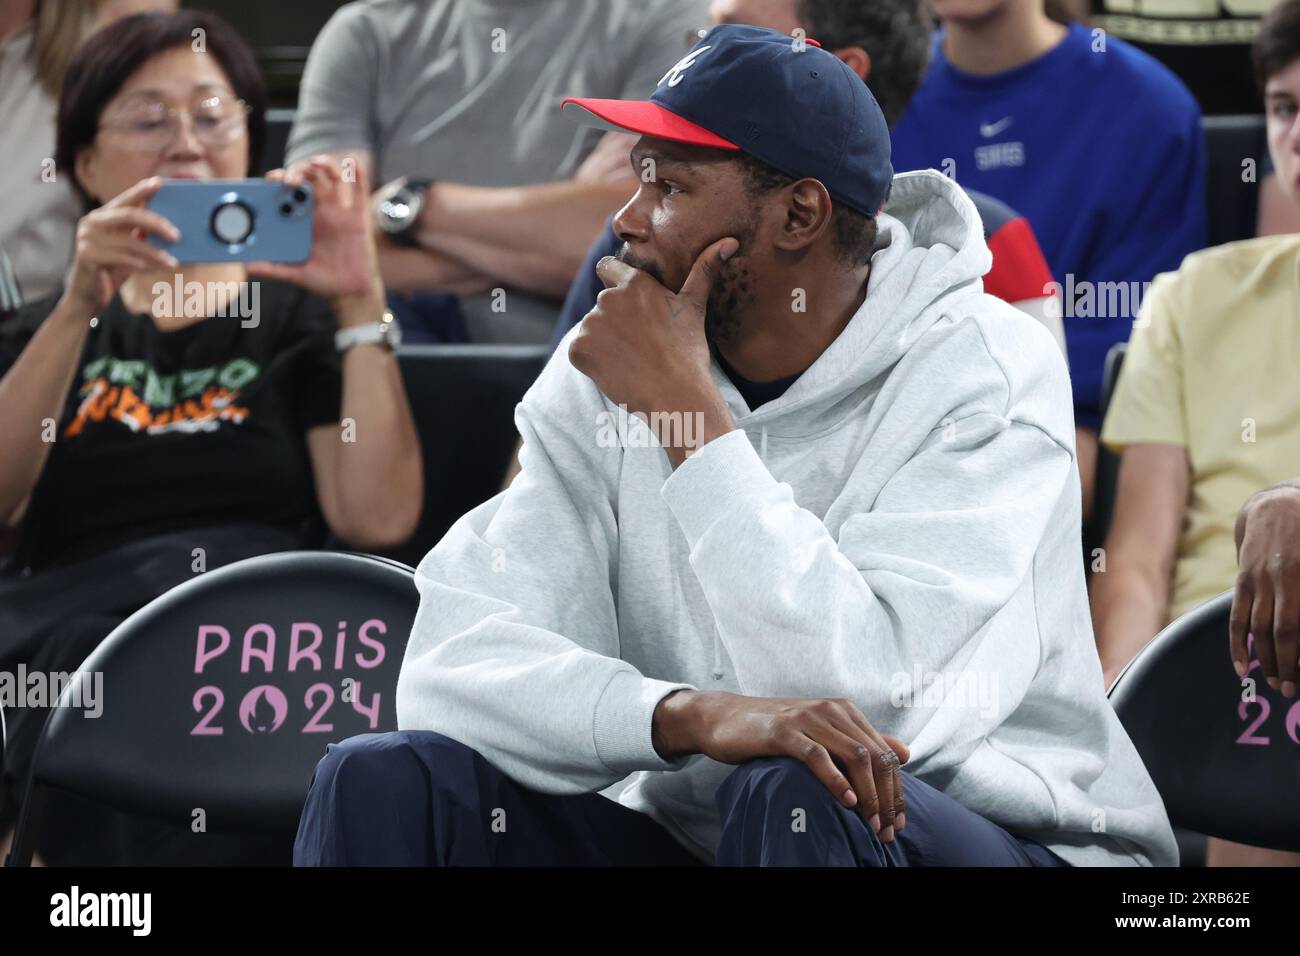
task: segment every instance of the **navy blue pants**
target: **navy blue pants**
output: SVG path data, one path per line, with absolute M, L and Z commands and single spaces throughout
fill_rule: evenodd
M 701 864 L 654 821 L 599 794 L 549 795 L 521 786 L 470 748 L 440 733 L 402 731 L 358 736 L 330 746 L 317 767 L 294 846 L 294 865 L 519 866 L 676 866 Z M 843 807 L 801 761 L 786 756 L 746 762 L 728 776 L 715 795 L 723 832 L 715 860 L 719 865 L 898 866 L 1060 866 L 1066 864 L 1039 844 L 1016 837 L 904 771 L 906 827 L 884 844 L 857 811 Z

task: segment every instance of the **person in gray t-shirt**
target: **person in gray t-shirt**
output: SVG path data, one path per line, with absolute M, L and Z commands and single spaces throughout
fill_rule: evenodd
M 321 152 L 359 154 L 376 184 L 376 218 L 384 279 L 391 292 L 449 292 L 460 296 L 471 340 L 546 342 L 560 301 L 604 221 L 635 192 L 636 180 L 627 156 L 636 136 L 588 129 L 561 122 L 556 104 L 565 95 L 644 98 L 656 87 L 665 67 L 684 54 L 707 19 L 705 0 L 364 0 L 338 9 L 316 38 L 304 71 L 297 118 L 289 139 L 287 163 Z

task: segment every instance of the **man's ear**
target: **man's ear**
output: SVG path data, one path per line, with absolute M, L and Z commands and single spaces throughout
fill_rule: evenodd
M 779 248 L 789 251 L 799 251 L 816 243 L 830 224 L 833 212 L 832 201 L 826 188 L 819 180 L 807 178 L 796 181 L 789 189 L 789 199 L 785 211 L 785 219 L 776 237 L 776 243 Z
M 835 51 L 835 55 L 853 70 L 862 81 L 868 82 L 872 65 L 871 57 L 861 46 L 844 47 Z

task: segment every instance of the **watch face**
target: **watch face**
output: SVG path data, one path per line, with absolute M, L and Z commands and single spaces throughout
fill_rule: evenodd
M 384 339 L 391 348 L 396 349 L 401 343 L 401 331 L 399 325 L 395 320 L 388 318 L 383 323 L 383 331 Z
M 400 190 L 384 199 L 379 203 L 380 223 L 386 231 L 393 232 L 400 231 L 416 214 L 405 190 Z

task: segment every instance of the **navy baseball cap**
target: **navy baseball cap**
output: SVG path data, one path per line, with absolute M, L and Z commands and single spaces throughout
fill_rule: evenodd
M 560 106 L 583 123 L 696 145 L 745 152 L 793 178 L 816 178 L 834 199 L 868 216 L 875 216 L 887 201 L 893 174 L 889 133 L 885 118 L 866 84 L 845 63 L 810 39 L 798 39 L 772 30 L 728 23 L 712 29 L 664 75 L 647 101 L 569 97 Z

